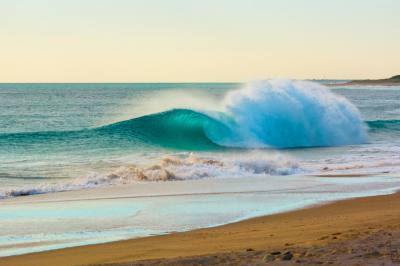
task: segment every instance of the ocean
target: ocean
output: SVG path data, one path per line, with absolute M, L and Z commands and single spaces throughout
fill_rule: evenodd
M 60 84 L 0 84 L 0 218 L 0 255 L 10 255 L 62 247 L 102 242 L 130 237 L 164 233 L 217 225 L 246 218 L 293 209 L 325 201 L 358 196 L 390 193 L 399 188 L 400 158 L 400 87 L 366 86 L 323 85 L 326 81 L 268 80 L 247 83 L 182 83 Z M 158 197 L 135 202 L 125 199 L 98 203 L 88 202 L 65 206 L 64 213 L 55 202 L 38 212 L 29 200 L 10 205 L 1 202 L 29 195 L 52 193 L 70 191 L 62 200 L 109 197 Z M 17 245 L 51 241 L 55 242 L 22 249 Z M 44 234 L 39 228 L 46 222 L 57 228 Z M 126 219 L 127 215 L 138 217 L 139 213 L 143 217 L 130 223 Z M 95 219 L 112 219 L 117 219 L 100 225 Z M 199 194 L 204 194 L 201 200 L 192 198 Z M 102 191 L 94 197 L 91 191 Z M 171 195 L 184 195 L 179 200 Z M 177 216 L 186 218 L 177 222 Z M 161 201 L 162 194 L 169 196 Z

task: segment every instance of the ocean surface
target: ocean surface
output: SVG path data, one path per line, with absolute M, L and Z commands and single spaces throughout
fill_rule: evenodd
M 315 83 L 283 81 L 272 81 L 247 84 L 224 83 L 144 84 L 0 84 L 0 197 L 116 184 L 147 180 L 171 180 L 262 175 L 321 174 L 373 174 L 399 172 L 400 165 L 400 87 L 333 87 L 329 90 Z
M 313 81 L 270 80 L 246 83 L 188 83 L 60 84 L 0 84 L 0 256 L 156 234 L 217 225 L 256 216 L 279 212 L 327 201 L 351 197 L 390 193 L 400 188 L 400 87 L 366 86 L 342 86 L 338 80 L 335 86 L 324 86 L 329 81 Z M 25 201 L 22 196 L 40 194 L 51 195 L 63 191 L 71 191 L 56 198 L 46 198 L 47 204 L 38 205 L 33 198 Z

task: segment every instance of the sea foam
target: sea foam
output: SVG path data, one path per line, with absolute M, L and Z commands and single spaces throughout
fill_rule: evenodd
M 155 161 L 144 164 L 129 164 L 123 165 L 107 173 L 94 172 L 69 180 L 58 182 L 22 187 L 0 191 L 0 198 L 14 197 L 55 192 L 76 190 L 111 186 L 153 181 L 173 181 L 188 180 L 208 178 L 233 178 L 263 176 L 275 176 L 296 174 L 305 172 L 299 166 L 296 160 L 290 157 L 277 153 L 272 153 L 268 154 L 254 151 L 236 155 L 228 155 L 213 157 L 198 156 L 192 153 L 181 155 L 174 155 L 162 157 Z
M 305 81 L 279 80 L 268 80 L 249 83 L 241 89 L 228 93 L 224 101 L 224 118 L 229 116 L 230 120 L 222 119 L 224 123 L 228 125 L 232 132 L 228 137 L 217 136 L 214 132 L 205 129 L 208 136 L 215 142 L 224 146 L 244 147 L 248 148 L 261 147 L 276 147 L 281 148 L 327 146 L 333 146 L 365 143 L 367 139 L 366 127 L 356 107 L 345 98 L 335 94 L 326 87 L 317 83 Z M 221 120 L 221 116 L 208 113 L 212 117 Z

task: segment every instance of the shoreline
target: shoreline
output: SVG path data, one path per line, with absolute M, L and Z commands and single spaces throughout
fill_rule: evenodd
M 329 84 L 329 86 L 400 86 L 400 75 L 396 75 L 389 78 L 381 79 L 365 79 L 353 80 L 338 84 Z
M 367 82 L 359 81 L 351 81 L 353 82 L 339 83 L 331 83 L 326 85 L 330 87 L 350 86 L 385 86 L 389 87 L 400 86 L 400 82 L 376 82 L 370 81 L 372 82 L 366 81 Z
M 326 246 L 339 241 L 352 241 L 358 237 L 379 232 L 379 230 L 400 230 L 400 193 L 390 194 L 391 195 L 365 197 L 338 201 L 283 213 L 253 218 L 220 226 L 178 233 L 125 240 L 120 241 L 41 252 L 0 258 L 0 265 L 77 265 L 131 262 L 141 260 L 163 259 L 159 263 L 167 259 L 174 259 L 174 263 L 178 265 L 177 257 L 204 256 L 212 254 L 224 254 L 228 252 L 240 253 L 248 251 L 264 251 L 308 248 L 318 246 Z

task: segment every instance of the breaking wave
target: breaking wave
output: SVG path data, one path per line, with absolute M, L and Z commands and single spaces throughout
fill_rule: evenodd
M 283 148 L 333 146 L 363 143 L 367 141 L 366 125 L 362 120 L 356 107 L 344 98 L 333 93 L 325 86 L 312 82 L 284 80 L 271 80 L 251 83 L 241 89 L 229 92 L 222 103 L 222 108 L 215 108 L 220 111 L 207 110 L 175 109 L 123 121 L 97 128 L 65 132 L 43 132 L 8 134 L 0 136 L 0 144 L 5 143 L 10 144 L 16 147 L 26 144 L 30 147 L 35 144 L 62 145 L 67 149 L 77 144 L 90 148 L 92 145 L 96 148 L 117 146 L 121 147 L 160 146 L 166 148 L 194 150 L 204 150 L 226 148 Z M 368 124 L 375 128 L 379 126 L 378 122 L 373 122 Z
M 114 133 L 118 131 L 134 133 L 154 142 L 177 147 L 192 147 L 196 145 L 201 147 L 218 145 L 224 147 L 257 148 L 269 147 L 280 148 L 331 146 L 365 143 L 367 139 L 366 128 L 356 107 L 344 98 L 334 94 L 324 86 L 315 83 L 302 81 L 273 80 L 249 84 L 247 87 L 229 93 L 223 103 L 223 111 L 199 111 L 187 109 L 174 109 L 166 112 L 154 114 L 110 125 L 100 130 L 110 130 Z

